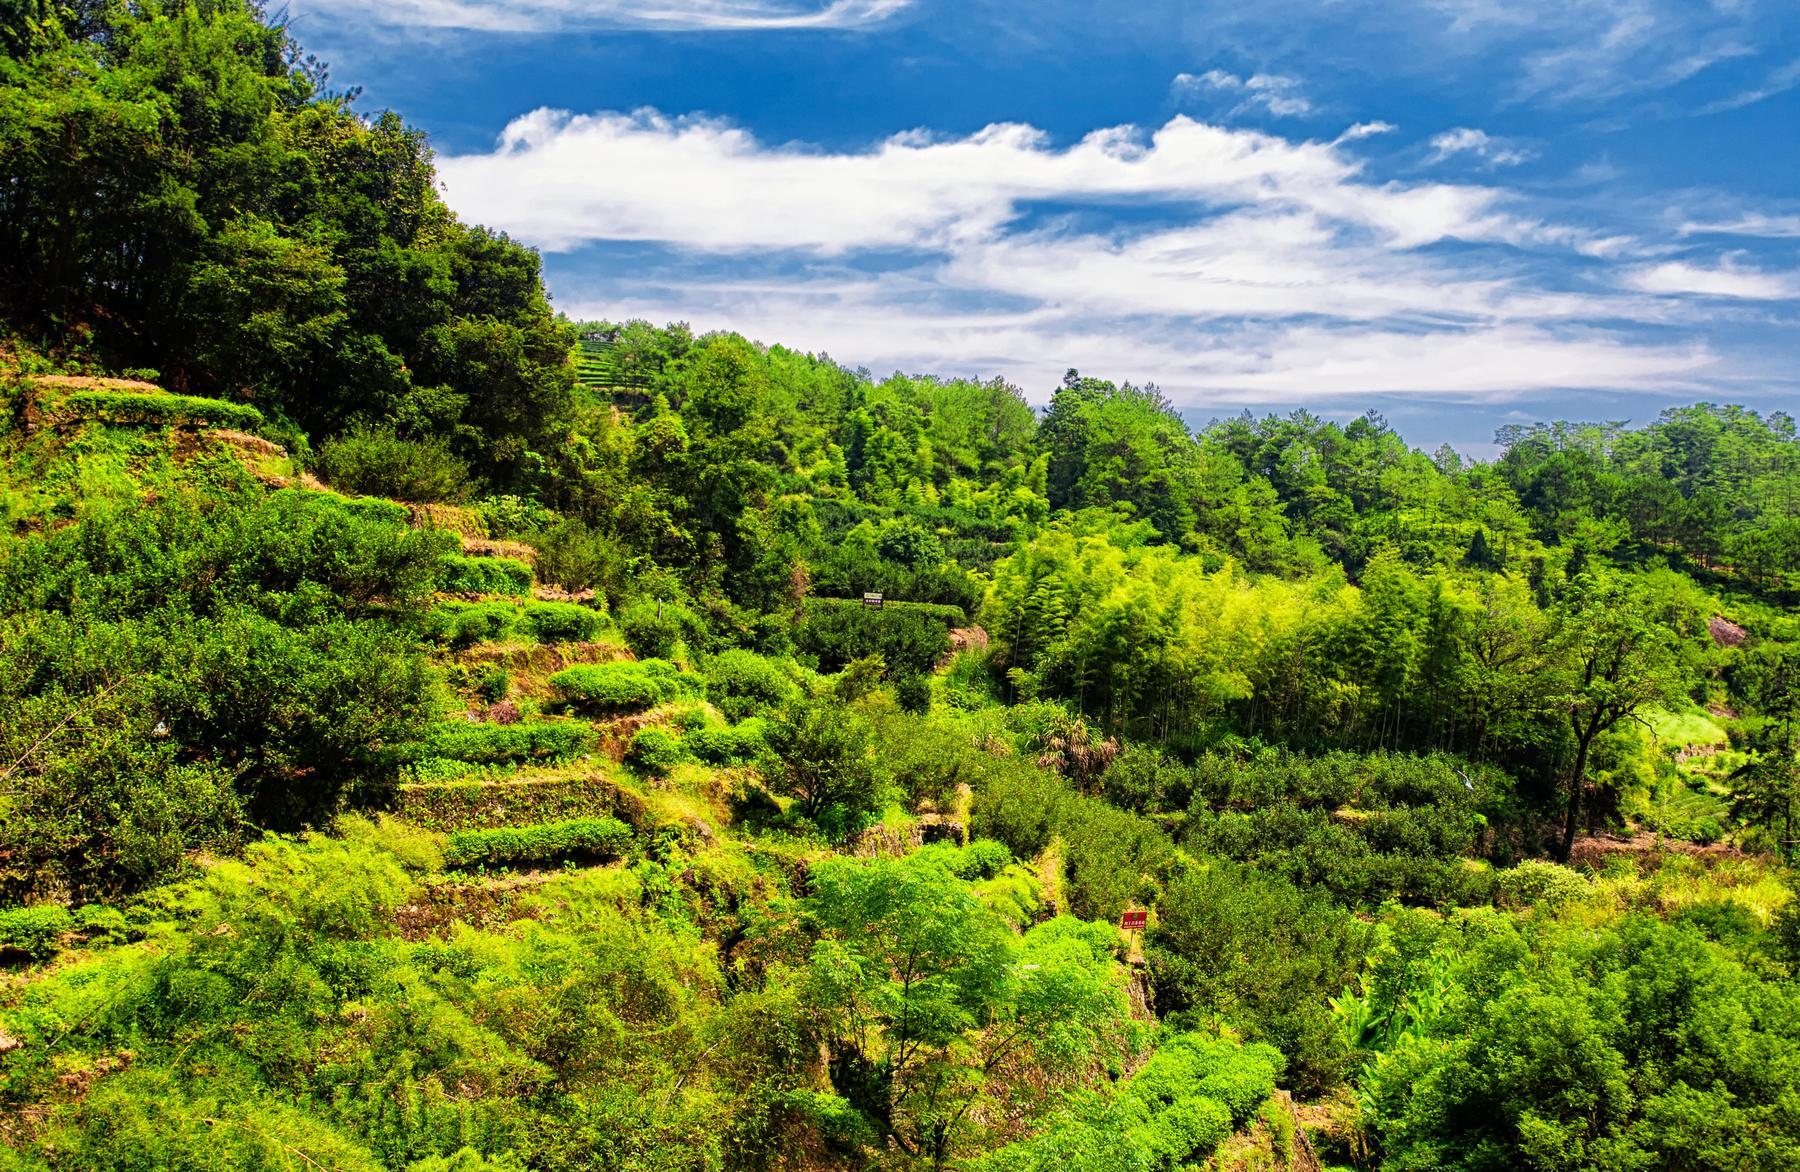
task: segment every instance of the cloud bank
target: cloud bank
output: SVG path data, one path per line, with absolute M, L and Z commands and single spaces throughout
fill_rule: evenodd
M 1375 128 L 1355 128 L 1327 142 L 1173 117 L 1158 128 L 1106 127 L 1064 144 L 1032 126 L 1000 123 L 961 137 L 908 131 L 851 151 L 767 142 L 728 122 L 647 111 L 582 115 L 541 109 L 513 121 L 490 152 L 439 159 L 448 200 L 464 217 L 499 227 L 554 254 L 632 247 L 632 276 L 563 288 L 572 312 L 687 320 L 824 351 L 869 367 L 1005 375 L 1039 393 L 1071 365 L 1159 383 L 1180 403 L 1267 402 L 1382 392 L 1490 399 L 1562 389 L 1641 389 L 1691 392 L 1723 374 L 1702 327 L 1732 302 L 1800 299 L 1800 282 L 1685 243 L 1647 240 L 1615 226 L 1563 223 L 1525 193 L 1494 184 L 1377 177 L 1355 150 Z M 1453 149 L 1478 153 L 1502 149 L 1485 136 L 1460 139 Z
M 302 9 L 354 24 L 382 24 L 411 29 L 444 29 L 483 32 L 534 33 L 588 29 L 640 29 L 678 31 L 743 31 L 797 29 L 853 29 L 877 26 L 911 6 L 915 0 L 830 0 L 826 4 L 804 0 L 396 0 L 373 6 L 357 0 L 303 0 Z

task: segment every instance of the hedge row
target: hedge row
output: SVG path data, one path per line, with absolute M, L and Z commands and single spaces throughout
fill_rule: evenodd
M 552 675 L 548 682 L 572 706 L 585 711 L 604 713 L 647 708 L 671 699 L 700 694 L 704 682 L 694 674 L 683 672 L 664 660 L 648 659 L 640 661 L 574 666 Z
M 447 721 L 432 726 L 415 746 L 417 757 L 435 757 L 474 763 L 494 763 L 565 759 L 593 749 L 596 740 L 592 728 L 582 723 L 563 721 L 535 721 L 508 725 Z
M 247 405 L 200 397 L 170 394 L 84 391 L 71 394 L 62 402 L 61 412 L 66 415 L 111 423 L 152 425 L 209 424 L 247 430 L 261 427 L 265 421 L 261 412 Z
M 1268 1045 L 1239 1043 L 1182 1033 L 1167 1041 L 1138 1072 L 1084 1109 L 1062 1113 L 1039 1135 L 990 1153 L 971 1164 L 977 1172 L 1049 1172 L 1054 1169 L 1094 1166 L 1167 1169 L 1201 1167 L 1234 1131 L 1245 1126 L 1272 1095 L 1284 1064 L 1280 1053 Z
M 805 654 L 816 658 L 821 672 L 837 671 L 850 661 L 880 654 L 891 677 L 898 678 L 930 672 L 951 648 L 947 629 L 964 615 L 960 608 L 919 604 L 891 604 L 880 609 L 837 600 L 815 600 L 808 605 L 795 633 L 797 646 Z
M 595 609 L 575 603 L 534 601 L 526 604 L 519 622 L 520 630 L 536 641 L 546 643 L 591 641 L 605 625 L 605 616 Z
M 527 827 L 461 831 L 450 835 L 445 855 L 446 864 L 454 867 L 495 866 L 550 862 L 579 857 L 602 859 L 618 858 L 626 852 L 632 841 L 631 829 L 617 819 L 604 817 L 578 819 Z
M 529 602 L 522 604 L 509 600 L 466 602 L 450 600 L 441 603 L 426 614 L 423 630 L 427 638 L 455 647 L 464 647 L 480 642 L 500 639 L 516 631 L 538 642 L 549 643 L 593 640 L 605 625 L 605 617 L 598 611 L 578 604 L 559 602 Z M 473 559 L 492 561 L 502 559 Z
M 967 613 L 962 607 L 948 604 L 887 600 L 879 607 L 869 607 L 860 599 L 814 597 L 807 601 L 807 611 L 818 610 L 847 609 L 866 610 L 880 613 L 912 615 L 940 622 L 947 628 L 967 626 Z
M 513 826 L 612 815 L 635 826 L 647 817 L 640 798 L 602 776 L 586 775 L 537 781 L 492 783 L 483 781 L 401 785 L 397 793 L 396 812 L 407 821 L 429 830 L 442 832 Z
M 694 729 L 686 733 L 683 742 L 688 753 L 702 762 L 717 766 L 743 764 L 756 761 L 766 750 L 766 723 L 759 717 L 750 717 L 734 726 L 711 726 Z
M 463 555 L 447 555 L 442 563 L 439 579 L 439 589 L 444 592 L 458 594 L 497 594 L 521 597 L 529 594 L 533 579 L 532 569 L 522 561 L 505 557 L 471 557 Z

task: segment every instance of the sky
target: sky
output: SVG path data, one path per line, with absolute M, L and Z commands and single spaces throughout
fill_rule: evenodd
M 827 355 L 852 368 L 1008 379 L 1041 405 L 1067 372 L 1156 386 L 1195 423 L 1245 410 L 1350 418 L 1377 409 L 1415 445 L 1489 454 L 1496 426 L 1539 419 L 1648 421 L 1668 406 L 1702 400 L 1795 412 L 1800 389 L 1800 3 L 1777 0 L 1034 0 L 288 0 L 294 35 L 331 66 L 333 86 L 362 86 L 359 109 L 394 109 L 431 135 L 446 199 L 459 214 L 540 248 L 554 305 L 576 319 L 679 321 Z

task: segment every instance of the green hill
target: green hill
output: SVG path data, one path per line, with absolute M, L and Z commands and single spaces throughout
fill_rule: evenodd
M 1635 429 L 1561 422 L 1507 430 L 1491 463 L 1415 451 L 1381 419 L 1227 418 L 1194 432 L 1156 391 L 1070 375 L 1056 388 L 865 371 L 736 335 L 555 317 L 530 250 L 451 216 L 436 193 L 427 142 L 395 116 L 360 114 L 257 7 L 14 7 L 0 14 L 4 170 L 0 274 L 0 1162 L 6 1169 L 842 1169 L 1784 1168 L 1800 1165 L 1800 919 L 1790 866 L 1800 842 L 1799 446 L 1786 417 L 1697 404 Z

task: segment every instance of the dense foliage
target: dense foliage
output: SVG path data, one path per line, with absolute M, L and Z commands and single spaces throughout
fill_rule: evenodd
M 364 115 L 260 8 L 22 2 L 0 9 L 0 1167 L 26 1169 L 717 1169 L 1788 1168 L 1800 1161 L 1800 913 L 1789 868 L 1800 842 L 1800 447 L 1791 418 L 1701 403 L 1641 425 L 1553 423 L 1503 430 L 1493 462 L 1412 451 L 1379 417 L 1186 420 L 1155 390 L 1081 377 L 1038 388 L 900 374 L 884 378 L 736 335 L 554 317 L 532 253 L 445 210 L 423 136 L 390 114 Z

